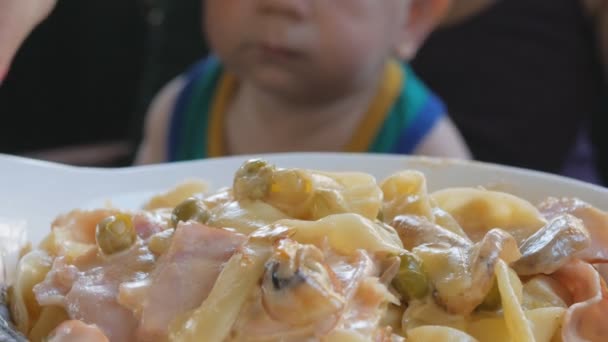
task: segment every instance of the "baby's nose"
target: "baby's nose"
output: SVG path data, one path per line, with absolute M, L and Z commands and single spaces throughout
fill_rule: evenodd
M 313 0 L 247 0 L 250 1 L 255 1 L 257 4 L 257 9 L 266 14 L 270 14 L 287 16 L 293 19 L 299 20 L 304 18 L 310 13 Z

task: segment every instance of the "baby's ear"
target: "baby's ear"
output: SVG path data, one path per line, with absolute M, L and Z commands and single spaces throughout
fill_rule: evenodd
M 452 0 L 410 0 L 411 4 L 409 10 L 406 21 L 399 36 L 399 41 L 396 42 L 395 51 L 399 57 L 408 60 L 413 58 L 419 48 L 430 33 L 440 22 L 450 6 Z

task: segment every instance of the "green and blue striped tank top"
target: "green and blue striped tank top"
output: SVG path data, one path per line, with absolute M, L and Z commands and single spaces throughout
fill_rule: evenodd
M 446 113 L 443 103 L 422 83 L 408 66 L 392 60 L 386 66 L 381 86 L 367 113 L 349 144 L 344 148 L 344 152 L 360 152 L 410 154 Z M 189 160 L 224 156 L 224 116 L 230 100 L 238 85 L 237 80 L 224 70 L 220 62 L 214 57 L 210 57 L 196 64 L 185 76 L 185 85 L 178 95 L 171 115 L 168 136 L 167 161 Z

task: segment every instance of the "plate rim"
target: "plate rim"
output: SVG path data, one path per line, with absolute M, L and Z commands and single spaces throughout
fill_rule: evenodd
M 509 171 L 521 175 L 530 175 L 560 182 L 568 182 L 592 190 L 608 193 L 608 187 L 583 181 L 578 179 L 548 172 L 521 167 L 483 161 L 456 159 L 452 158 L 378 153 L 330 152 L 290 152 L 288 153 L 268 153 L 227 156 L 212 158 L 141 165 L 134 165 L 118 167 L 101 167 L 77 166 L 0 153 L 0 165 L 7 163 L 17 165 L 26 165 L 46 169 L 52 169 L 58 171 L 89 173 L 117 174 L 151 170 L 156 171 L 166 169 L 168 170 L 186 165 L 195 165 L 213 163 L 225 163 L 231 161 L 253 159 L 273 159 L 294 158 L 299 159 L 312 158 L 344 158 L 386 160 L 402 160 L 414 164 L 419 164 L 426 167 L 433 166 L 459 166 L 463 167 L 470 166 L 491 171 Z

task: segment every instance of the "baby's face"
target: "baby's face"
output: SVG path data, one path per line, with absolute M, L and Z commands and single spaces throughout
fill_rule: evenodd
M 243 80 L 252 82 L 263 89 L 289 97 L 321 101 L 330 96 L 340 96 L 339 92 L 347 92 L 376 74 L 392 51 L 407 17 L 410 0 L 206 0 L 206 30 L 212 48 L 227 67 Z

